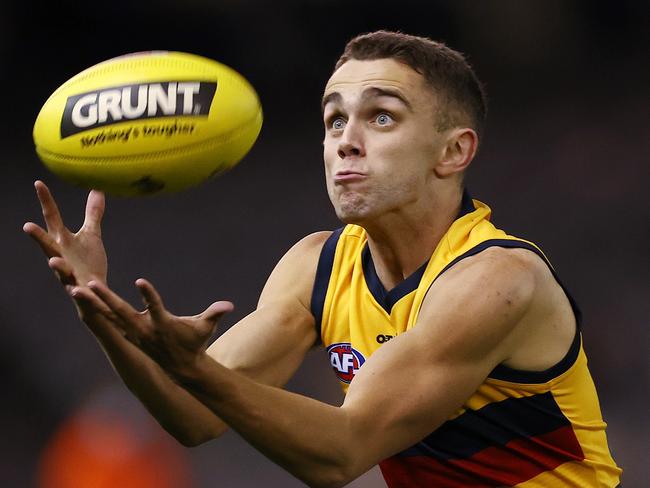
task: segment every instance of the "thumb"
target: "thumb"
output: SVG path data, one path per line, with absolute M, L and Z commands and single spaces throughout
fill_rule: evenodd
M 105 208 L 105 197 L 102 192 L 92 189 L 88 196 L 85 213 L 85 217 L 83 227 L 87 230 L 101 236 L 101 222 Z
M 225 314 L 230 312 L 234 310 L 234 304 L 228 301 L 218 301 L 210 305 L 207 309 L 197 316 L 197 318 L 209 321 L 215 323 Z
M 135 283 L 139 289 L 145 303 L 154 320 L 161 320 L 164 316 L 166 312 L 163 302 L 158 292 L 150 282 L 140 277 Z

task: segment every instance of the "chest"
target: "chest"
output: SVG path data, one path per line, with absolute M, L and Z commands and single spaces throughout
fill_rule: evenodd
M 373 284 L 372 277 L 365 273 L 361 265 L 353 265 L 347 274 L 348 279 L 335 281 L 331 290 L 331 301 L 324 318 L 320 337 L 327 350 L 331 366 L 345 389 L 357 371 L 375 351 L 398 335 L 405 332 L 414 326 L 421 301 L 417 292 L 421 284 L 421 277 L 416 277 L 412 283 L 387 293 Z

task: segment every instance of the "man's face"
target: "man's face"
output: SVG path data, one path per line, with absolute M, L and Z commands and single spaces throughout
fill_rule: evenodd
M 403 212 L 429 198 L 430 180 L 435 177 L 433 169 L 441 153 L 444 137 L 436 129 L 435 109 L 436 105 L 432 91 L 421 75 L 406 65 L 390 58 L 370 61 L 350 60 L 341 66 L 328 81 L 323 98 L 323 111 L 325 128 L 324 157 L 328 193 L 338 217 L 345 223 L 363 224 L 387 214 Z

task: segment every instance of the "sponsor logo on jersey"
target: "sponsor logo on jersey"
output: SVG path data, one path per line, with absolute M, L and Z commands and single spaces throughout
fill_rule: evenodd
M 389 341 L 390 340 L 394 337 L 393 335 L 385 334 L 380 334 L 376 336 L 376 341 L 380 344 L 382 344 Z
M 364 356 L 358 351 L 354 349 L 350 343 L 336 343 L 331 345 L 327 349 L 331 364 L 339 380 L 347 384 L 351 382 L 359 368 L 364 364 L 365 360 Z
M 218 84 L 214 82 L 184 81 L 161 82 L 118 86 L 71 96 L 67 99 L 61 122 L 61 139 L 83 131 L 124 121 L 164 117 L 187 116 L 207 116 Z

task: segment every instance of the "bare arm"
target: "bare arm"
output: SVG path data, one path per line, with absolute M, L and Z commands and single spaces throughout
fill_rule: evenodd
M 195 445 L 220 435 L 226 428 L 225 424 L 209 409 L 170 378 L 157 363 L 125 337 L 124 328 L 117 317 L 106 307 L 94 308 L 90 305 L 93 293 L 86 285 L 91 280 L 106 283 L 107 262 L 101 238 L 101 219 L 104 212 L 104 198 L 101 193 L 92 191 L 88 198 L 84 226 L 75 234 L 66 229 L 55 202 L 46 186 L 38 181 L 36 187 L 48 231 L 31 222 L 25 224 L 24 230 L 37 241 L 48 258 L 49 264 L 69 292 L 75 289 L 74 298 L 79 315 L 95 336 L 115 369 L 127 386 L 156 418 L 163 427 L 185 445 Z M 209 354 L 226 367 L 231 368 L 264 384 L 282 386 L 293 374 L 316 337 L 309 308 L 309 295 L 321 246 L 328 233 L 320 233 L 306 238 L 291 249 L 274 270 L 265 287 L 257 310 L 235 325 L 210 348 Z M 210 329 L 230 306 L 222 302 L 214 305 L 198 316 L 182 318 L 197 326 Z M 297 274 L 294 268 L 302 270 L 300 281 L 294 278 Z
M 293 474 L 312 486 L 341 486 L 360 475 L 379 461 L 417 442 L 439 426 L 473 393 L 495 366 L 509 358 L 522 335 L 519 330 L 531 323 L 531 305 L 539 296 L 535 275 L 524 261 L 514 258 L 509 253 L 486 253 L 465 260 L 443 275 L 432 287 L 425 301 L 416 327 L 385 344 L 361 368 L 351 385 L 343 406 L 337 407 L 253 381 L 246 377 L 234 374 L 205 354 L 194 354 L 176 338 L 166 346 L 159 344 L 166 352 L 164 356 L 154 355 L 160 363 L 198 398 L 259 450 Z M 121 314 L 128 314 L 117 296 L 103 286 L 96 286 L 96 291 L 103 302 Z M 145 343 L 156 341 L 134 322 L 128 322 L 132 334 Z
M 331 232 L 319 232 L 306 237 L 296 244 L 280 261 L 270 276 L 261 294 L 256 310 L 236 325 L 232 327 L 207 349 L 208 355 L 228 367 L 268 385 L 283 386 L 293 375 L 309 349 L 315 344 L 317 337 L 314 319 L 311 313 L 311 297 L 317 264 L 323 244 Z

